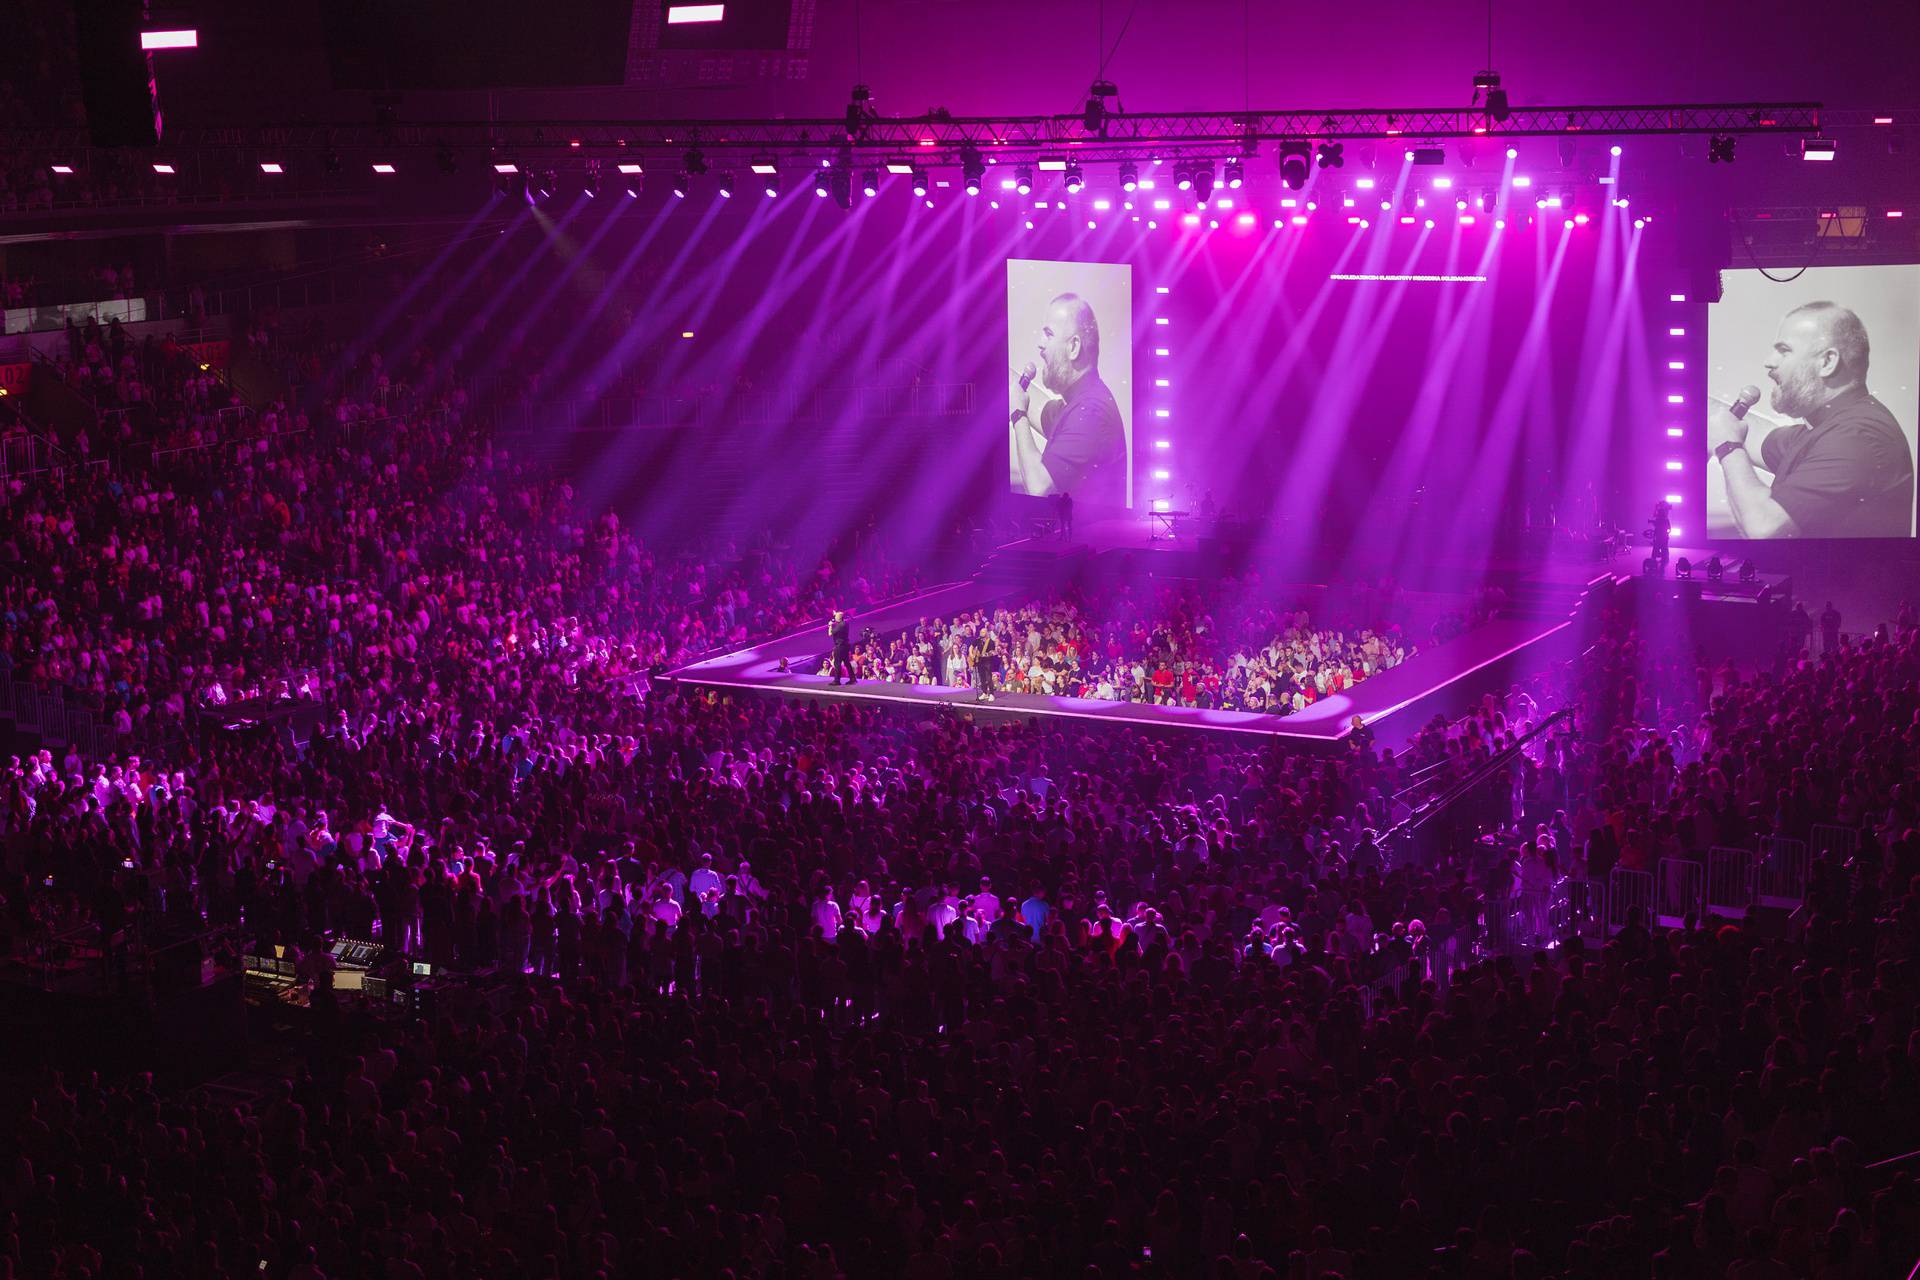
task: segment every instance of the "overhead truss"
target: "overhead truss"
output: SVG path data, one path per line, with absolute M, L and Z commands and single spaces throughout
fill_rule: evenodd
M 399 124 L 349 123 L 170 129 L 158 152 L 372 152 L 431 149 L 557 161 L 688 150 L 879 159 L 928 151 L 953 155 L 972 149 L 989 158 L 1063 156 L 1096 159 L 1145 158 L 1154 154 L 1251 153 L 1263 144 L 1291 141 L 1404 140 L 1408 142 L 1594 136 L 1814 134 L 1843 122 L 1823 115 L 1821 104 L 1804 102 L 1513 107 L 1504 119 L 1496 120 L 1483 107 L 1295 110 L 1266 112 L 1104 113 L 1093 130 L 1082 115 L 959 117 L 938 113 L 916 117 L 882 117 L 851 110 L 846 118 L 795 120 L 623 120 L 445 121 Z M 0 148 L 31 153 L 81 155 L 88 150 L 84 129 L 0 129 Z

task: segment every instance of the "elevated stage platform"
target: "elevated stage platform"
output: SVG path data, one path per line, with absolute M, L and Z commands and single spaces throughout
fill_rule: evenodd
M 1263 736 L 1303 748 L 1334 749 L 1351 731 L 1352 718 L 1359 714 L 1386 746 L 1404 742 L 1437 713 L 1455 715 L 1487 691 L 1506 688 L 1520 672 L 1572 656 L 1580 633 L 1574 620 L 1589 597 L 1610 592 L 1625 575 L 1622 567 L 1569 563 L 1553 576 L 1515 580 L 1510 590 L 1514 607 L 1485 624 L 1291 716 L 1001 692 L 992 704 L 977 703 L 972 688 L 865 681 L 835 687 L 819 669 L 830 648 L 824 624 L 698 662 L 668 673 L 666 679 L 696 687 L 959 710 L 987 717 L 1051 716 L 1158 730 L 1199 730 Z M 1045 585 L 1069 579 L 1089 562 L 1091 549 L 1083 543 L 1025 539 L 1002 546 L 973 579 L 942 585 L 851 617 L 856 632 L 869 628 L 882 635 L 903 631 L 923 621 L 1019 601 Z M 1125 555 L 1145 548 L 1128 537 L 1102 553 Z

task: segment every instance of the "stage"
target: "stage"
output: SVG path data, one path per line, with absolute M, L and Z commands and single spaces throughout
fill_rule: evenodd
M 1291 716 L 1001 692 L 992 704 L 978 703 L 972 688 L 868 681 L 836 686 L 816 671 L 830 648 L 824 624 L 698 662 L 669 673 L 666 679 L 697 687 L 873 703 L 959 709 L 991 716 L 1048 716 L 1150 729 L 1195 730 L 1266 736 L 1292 745 L 1325 749 L 1336 745 L 1351 732 L 1351 719 L 1358 714 L 1387 746 L 1406 739 L 1435 714 L 1457 715 L 1473 698 L 1511 683 L 1519 669 L 1569 657 L 1575 615 L 1590 592 L 1612 588 L 1616 575 L 1587 565 L 1585 577 L 1556 584 L 1546 608 L 1494 619 Z M 905 630 L 925 619 L 944 618 L 1030 595 L 1030 586 L 983 571 L 973 579 L 940 585 L 851 618 L 856 631 L 869 628 L 882 635 Z M 1028 549 L 1013 543 L 1002 552 Z

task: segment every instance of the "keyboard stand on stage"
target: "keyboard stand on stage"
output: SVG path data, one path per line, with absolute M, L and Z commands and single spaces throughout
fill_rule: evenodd
M 1176 538 L 1180 524 L 1186 520 L 1189 514 L 1185 512 L 1163 511 L 1150 511 L 1150 541 L 1172 540 Z

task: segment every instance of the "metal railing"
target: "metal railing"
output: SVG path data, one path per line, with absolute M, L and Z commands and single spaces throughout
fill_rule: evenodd
M 115 730 L 103 717 L 102 712 L 77 692 L 61 686 L 21 678 L 6 670 L 0 670 L 0 718 L 12 720 L 17 731 L 38 736 L 45 748 L 75 751 L 89 761 L 133 754 L 156 755 L 171 747 L 177 738 L 160 726 L 135 724 L 130 731 Z

